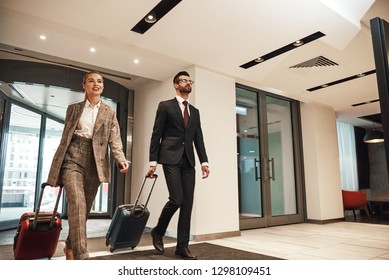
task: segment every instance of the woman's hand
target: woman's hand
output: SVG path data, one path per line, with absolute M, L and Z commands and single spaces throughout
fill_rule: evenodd
M 119 168 L 121 173 L 126 173 L 128 172 L 129 164 L 126 160 L 125 162 L 123 162 L 119 163 Z

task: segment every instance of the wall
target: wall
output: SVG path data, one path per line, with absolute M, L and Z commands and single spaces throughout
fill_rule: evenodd
M 239 234 L 239 221 L 237 176 L 235 110 L 235 83 L 234 79 L 205 70 L 198 67 L 192 67 L 187 70 L 195 82 L 190 98 L 190 103 L 199 109 L 205 142 L 211 170 L 210 176 L 205 180 L 201 178 L 200 163 L 197 161 L 197 170 L 195 198 L 192 216 L 192 224 L 191 233 L 196 239 L 218 234 L 230 234 L 235 235 Z M 133 176 L 132 182 L 133 192 L 131 196 L 133 200 L 141 184 L 148 169 L 148 152 L 155 114 L 159 101 L 174 98 L 175 94 L 171 77 L 168 81 L 150 83 L 135 89 L 134 123 Z M 147 227 L 155 226 L 161 210 L 167 200 L 168 194 L 163 173 L 162 166 L 157 166 L 157 172 L 159 176 L 149 204 L 150 216 Z M 174 236 L 176 231 L 177 217 L 176 214 L 168 228 L 168 235 Z
M 307 210 L 307 220 L 321 223 L 329 220 L 338 219 L 344 217 L 340 183 L 340 173 L 336 125 L 336 117 L 335 113 L 331 108 L 323 107 L 314 103 L 301 103 L 303 149 L 304 157 Z

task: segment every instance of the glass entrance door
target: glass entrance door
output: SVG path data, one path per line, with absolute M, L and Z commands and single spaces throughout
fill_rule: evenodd
M 292 103 L 288 100 L 278 98 L 259 91 L 255 91 L 238 87 L 236 93 L 237 138 L 238 148 L 240 228 L 245 229 L 300 222 L 302 221 L 301 186 L 295 174 L 299 171 L 295 168 L 296 156 L 295 134 L 293 127 Z
M 239 191 L 239 202 L 240 228 L 250 228 L 257 227 L 259 222 L 263 220 L 264 215 L 262 197 L 263 192 L 261 179 L 262 175 L 260 147 L 258 107 L 258 102 L 256 93 L 245 89 L 237 88 L 236 99 L 237 137 Z
M 270 192 L 271 215 L 269 220 L 269 224 L 282 224 L 282 221 L 287 221 L 286 216 L 298 214 L 294 156 L 291 104 L 289 101 L 267 96 L 266 97 L 266 121 L 267 125 L 264 127 L 267 143 L 267 158 L 263 159 L 266 161 L 266 175 L 265 179 L 268 183 Z
M 37 169 L 39 150 L 39 145 L 41 121 L 41 115 L 40 115 L 16 105 L 11 105 L 11 110 L 7 143 L 4 164 L 4 169 L 2 181 L 0 215 L 0 222 L 10 220 L 18 220 L 23 212 L 32 212 L 34 209 L 36 185 Z

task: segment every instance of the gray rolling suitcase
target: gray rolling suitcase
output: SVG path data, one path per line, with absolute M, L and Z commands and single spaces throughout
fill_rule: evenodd
M 153 178 L 146 176 L 138 193 L 134 204 L 126 204 L 118 206 L 115 211 L 110 225 L 106 235 L 106 245 L 110 247 L 110 251 L 112 252 L 117 249 L 122 248 L 135 248 L 139 243 L 143 233 L 150 214 L 147 208 L 147 205 L 154 187 L 156 180 L 158 176 L 155 173 Z M 145 185 L 147 178 L 154 179 L 145 204 L 139 204 L 139 199 Z

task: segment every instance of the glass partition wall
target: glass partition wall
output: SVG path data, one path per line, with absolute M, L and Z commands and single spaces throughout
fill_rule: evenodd
M 41 185 L 47 178 L 53 157 L 61 139 L 67 105 L 84 100 L 84 92 L 58 86 L 49 86 L 38 83 L 16 82 L 8 83 L 0 82 L 0 89 L 0 217 L 0 230 L 15 228 L 22 213 L 34 211 L 37 205 Z M 92 209 L 91 216 L 110 217 L 117 204 L 124 203 L 118 199 L 123 197 L 125 186 L 114 167 L 112 171 L 112 184 L 102 183 L 99 189 Z M 120 121 L 127 120 L 127 116 L 119 113 L 126 112 L 128 99 L 128 91 L 123 91 L 123 96 L 118 97 L 119 102 L 115 101 L 115 94 L 102 97 L 103 101 L 118 112 L 118 119 L 122 129 L 123 139 L 127 138 L 126 126 Z M 52 211 L 57 197 L 57 188 L 45 188 L 44 197 L 41 207 L 41 211 Z M 66 190 L 59 204 L 58 212 L 66 218 Z M 122 89 L 112 88 L 110 81 L 106 79 L 106 90 L 118 94 Z M 131 153 L 126 157 L 131 161 Z M 120 97 L 126 102 L 120 103 Z M 127 143 L 123 141 L 125 149 Z M 115 184 L 115 189 L 111 186 Z

